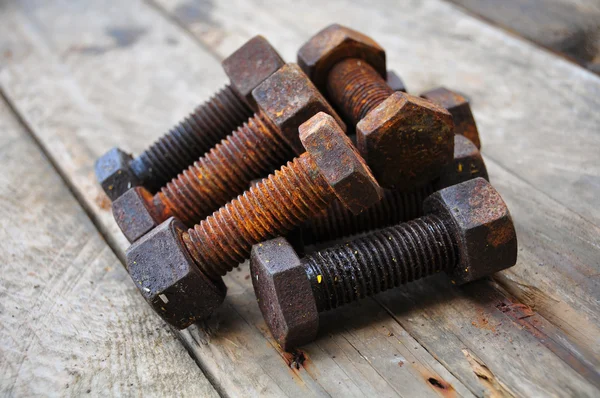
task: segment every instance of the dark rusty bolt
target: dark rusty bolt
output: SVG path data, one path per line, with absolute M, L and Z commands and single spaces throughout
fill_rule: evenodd
M 418 190 L 410 192 L 403 192 L 385 189 L 382 200 L 358 215 L 354 215 L 338 202 L 334 201 L 327 210 L 311 220 L 303 227 L 302 236 L 302 242 L 307 245 L 336 239 L 408 221 L 423 215 L 423 202 L 432 192 L 466 181 L 479 177 L 489 180 L 485 163 L 479 151 L 472 142 L 463 136 L 457 135 L 454 139 L 454 161 L 442 168 L 441 176 Z M 294 246 L 297 251 L 301 246 L 297 240 Z
M 129 241 L 133 242 L 172 215 L 190 227 L 199 222 L 214 211 L 245 190 L 252 179 L 265 176 L 304 151 L 298 135 L 298 126 L 317 113 L 323 111 L 337 118 L 336 114 L 305 74 L 294 64 L 286 64 L 257 87 L 251 94 L 260 110 L 241 127 L 154 195 L 140 187 L 132 189 L 114 202 L 113 213 L 118 224 Z M 338 117 L 338 124 L 344 125 Z
M 426 216 L 381 230 L 343 244 L 312 253 L 301 260 L 284 238 L 279 238 L 253 246 L 251 258 L 251 276 L 259 305 L 271 333 L 285 351 L 311 341 L 317 336 L 319 320 L 317 314 L 442 271 L 447 272 L 454 283 L 463 284 L 486 276 L 514 265 L 517 257 L 517 240 L 513 223 L 508 208 L 496 190 L 482 177 L 437 191 L 425 201 Z
M 478 149 L 481 149 L 481 144 L 477 126 L 471 110 L 469 102 L 463 95 L 445 88 L 440 87 L 421 94 L 422 97 L 440 105 L 449 111 L 453 118 L 455 134 L 463 135 L 474 143 Z
M 370 171 L 342 129 L 330 115 L 320 112 L 299 127 L 301 141 L 306 149 L 304 153 L 189 230 L 181 234 L 181 241 L 171 238 L 175 243 L 165 248 L 154 236 L 154 232 L 147 235 L 131 246 L 127 253 L 127 263 L 129 271 L 141 292 L 154 309 L 168 322 L 182 329 L 197 320 L 206 317 L 215 308 L 216 296 L 219 288 L 205 289 L 203 278 L 197 289 L 189 283 L 185 283 L 185 289 L 173 288 L 180 278 L 169 279 L 168 275 L 181 273 L 178 269 L 199 269 L 202 275 L 220 285 L 222 276 L 248 258 L 253 244 L 287 233 L 322 211 L 337 197 L 346 206 L 357 214 L 381 199 L 381 191 Z M 165 302 L 187 302 L 181 313 L 176 306 L 164 307 Z M 200 297 L 204 294 L 208 295 L 206 304 Z M 168 272 L 175 266 L 178 272 Z M 178 259 L 174 266 L 172 256 Z M 196 276 L 185 280 L 197 280 Z
M 129 189 L 136 186 L 143 186 L 153 193 L 157 191 L 180 172 L 201 156 L 251 116 L 256 107 L 251 91 L 285 63 L 275 49 L 261 36 L 256 36 L 223 61 L 222 65 L 231 82 L 206 102 L 197 107 L 189 116 L 175 126 L 136 158 L 117 148 L 113 148 L 97 160 L 95 168 L 97 178 L 108 197 L 113 201 Z
M 404 190 L 411 190 L 424 185 L 438 175 L 443 166 L 452 160 L 453 148 L 453 125 L 451 115 L 443 108 L 428 101 L 392 89 L 386 81 L 387 76 L 385 51 L 369 37 L 348 28 L 335 24 L 319 32 L 300 48 L 298 55 L 298 63 L 318 87 L 352 126 L 356 125 L 357 143 L 358 149 L 369 165 L 378 181 L 383 187 Z

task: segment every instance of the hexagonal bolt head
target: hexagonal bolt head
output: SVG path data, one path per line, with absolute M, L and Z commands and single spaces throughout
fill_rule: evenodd
M 130 242 L 134 242 L 159 225 L 166 216 L 156 213 L 160 210 L 152 204 L 153 195 L 149 191 L 142 187 L 136 187 L 127 191 L 113 202 L 112 210 L 115 220 L 123 233 Z
M 306 75 L 296 64 L 288 63 L 253 90 L 252 94 L 259 108 L 281 132 L 284 139 L 299 154 L 304 153 L 304 148 L 299 140 L 298 127 L 307 120 L 319 112 L 324 112 L 332 116 L 345 132 L 347 130 L 345 125 L 333 109 Z
M 479 177 L 481 177 L 489 181 L 486 165 L 482 157 L 481 153 L 471 141 L 462 135 L 454 135 L 454 156 L 453 161 L 442 168 L 439 179 L 434 184 L 437 190 Z
M 129 165 L 133 159 L 131 155 L 117 148 L 113 148 L 97 159 L 95 166 L 95 173 L 99 182 L 107 196 L 113 201 L 129 189 L 140 184 L 139 179 Z
M 307 275 L 299 257 L 285 238 L 277 238 L 253 246 L 251 254 L 250 271 L 251 277 L 258 303 L 264 318 L 272 334 L 284 351 L 315 339 L 318 331 L 319 317 L 316 304 Z
M 447 110 L 429 101 L 401 92 L 396 92 L 367 114 L 356 126 L 357 144 L 359 150 L 373 172 L 378 181 L 383 187 L 401 190 L 411 190 L 419 187 L 438 177 L 442 167 L 452 161 L 454 140 L 452 117 Z
M 420 96 L 425 98 L 447 109 L 453 117 L 455 134 L 463 135 L 473 142 L 478 149 L 481 149 L 480 139 L 476 123 L 470 107 L 469 101 L 465 97 L 458 93 L 442 87 L 427 91 Z
M 386 81 L 389 87 L 394 91 L 408 92 L 407 91 L 406 87 L 403 81 L 398 74 L 397 75 L 394 71 L 388 70 L 387 73 L 387 77 Z
M 228 57 L 222 62 L 222 66 L 229 79 L 234 90 L 252 106 L 256 108 L 255 101 L 251 94 L 254 89 L 267 78 L 281 68 L 285 63 L 279 54 L 263 36 L 255 36 Z
M 168 323 L 180 329 L 185 328 L 193 323 L 210 315 L 224 300 L 227 289 L 222 280 L 212 280 L 205 276 L 189 254 L 181 238 L 186 226 L 173 218 L 169 218 L 127 250 L 126 254 L 128 271 L 136 286 L 146 300 L 159 315 Z
M 458 245 L 460 262 L 453 270 L 449 271 L 450 276 L 455 283 L 462 284 L 473 281 L 510 267 L 516 263 L 517 255 L 517 241 L 516 232 L 508 208 L 498 192 L 484 178 L 478 178 L 443 189 L 431 195 L 424 203 L 425 212 L 437 214 L 445 220 L 454 224 L 454 230 L 458 232 L 459 241 Z
M 322 175 L 328 182 L 338 198 L 348 209 L 357 214 L 379 201 L 382 197 L 382 191 L 370 170 L 350 140 L 331 116 L 321 112 L 300 126 L 300 138 L 306 150 L 318 167 Z
M 298 63 L 302 69 L 322 92 L 324 92 L 329 71 L 339 61 L 346 58 L 356 58 L 364 60 L 376 70 L 385 79 L 387 75 L 386 68 L 386 58 L 385 51 L 372 39 L 358 32 L 338 24 L 333 24 L 320 31 L 301 47 L 297 55 Z

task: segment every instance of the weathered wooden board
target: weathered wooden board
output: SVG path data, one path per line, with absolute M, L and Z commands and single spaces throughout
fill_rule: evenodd
M 590 70 L 600 74 L 600 2 L 593 0 L 506 0 L 502 1 L 484 0 L 448 0 L 463 7 L 470 12 L 490 22 L 572 59 Z
M 0 396 L 43 396 L 52 395 L 77 396 L 90 393 L 94 396 L 118 396 L 122 395 L 165 396 L 177 391 L 183 395 L 218 396 L 210 383 L 166 325 L 154 316 L 139 295 L 116 257 L 47 159 L 4 101 L 0 99 L 0 218 L 0 261 L 3 265 L 0 286 Z
M 519 266 L 499 277 L 502 289 L 487 281 L 467 289 L 451 289 L 438 280 L 432 289 L 423 282 L 381 297 L 382 308 L 370 300 L 324 317 L 323 338 L 303 349 L 309 359 L 299 369 L 291 368 L 269 336 L 256 305 L 245 269 L 226 278 L 231 291 L 224 307 L 203 328 L 194 328 L 180 335 L 211 381 L 225 394 L 314 395 L 338 394 L 353 395 L 458 395 L 504 393 L 536 395 L 597 395 L 593 385 L 597 376 L 597 286 L 593 277 L 598 274 L 596 222 L 591 230 L 573 210 L 594 220 L 593 206 L 588 203 L 556 203 L 566 197 L 549 192 L 546 180 L 526 169 L 512 170 L 514 159 L 497 156 L 490 163 L 492 177 L 512 208 L 528 221 L 518 224 L 522 247 Z M 0 76 L 0 86 L 84 203 L 118 252 L 125 247 L 93 180 L 92 159 L 117 142 L 137 151 L 224 80 L 213 53 L 222 58 L 254 33 L 263 33 L 292 60 L 298 47 L 312 32 L 335 20 L 368 32 L 392 50 L 390 65 L 400 71 L 411 89 L 423 90 L 440 83 L 472 93 L 477 107 L 498 99 L 496 90 L 516 96 L 525 88 L 510 80 L 500 85 L 490 77 L 500 73 L 492 62 L 499 62 L 514 75 L 513 65 L 524 52 L 533 52 L 531 66 L 544 64 L 553 73 L 563 70 L 568 81 L 577 82 L 588 97 L 598 89 L 598 79 L 531 46 L 488 27 L 441 2 L 394 4 L 373 12 L 368 6 L 331 2 L 306 6 L 278 2 L 269 9 L 255 4 L 159 3 L 209 50 L 200 49 L 192 39 L 156 11 L 140 3 L 79 5 L 63 17 L 65 4 L 25 2 L 27 9 L 4 5 L 0 29 L 3 53 L 11 52 Z M 522 109 L 515 105 L 495 118 L 491 104 L 475 110 L 483 132 L 483 143 L 488 155 L 497 144 L 518 158 L 525 153 L 527 141 L 505 142 L 516 135 L 503 129 L 514 123 L 522 130 L 528 123 L 517 119 Z M 504 289 L 532 306 L 541 303 L 540 313 L 520 320 L 501 306 L 507 302 Z M 590 162 L 595 137 L 583 118 L 578 132 L 583 160 Z M 553 328 L 554 345 L 521 323 L 534 316 L 543 324 Z M 548 109 L 544 126 L 551 137 L 560 138 L 554 125 L 565 116 L 559 109 Z M 568 247 L 560 229 L 570 230 L 578 253 L 549 250 Z M 538 261 L 547 263 L 541 283 L 533 273 Z M 570 276 L 585 282 L 573 297 Z M 570 184 L 580 177 L 580 169 L 573 165 Z M 472 50 L 470 68 L 459 59 Z M 553 376 L 538 370 L 540 357 Z M 543 301 L 537 292 L 551 293 L 552 300 Z M 569 325 L 593 326 L 584 333 Z M 491 323 L 498 331 L 501 322 L 503 331 L 495 333 L 485 328 Z M 574 157 L 559 158 L 562 168 Z M 500 47 L 501 58 L 491 50 L 493 44 Z M 463 42 L 456 42 L 457 33 L 464 33 Z M 564 82 L 553 82 L 550 93 Z M 120 34 L 106 27 L 120 26 Z M 422 67 L 438 63 L 441 69 Z M 436 44 L 434 36 L 447 38 Z M 598 178 L 592 167 L 590 180 Z M 533 193 L 521 200 L 524 191 Z M 413 30 L 401 37 L 407 27 Z

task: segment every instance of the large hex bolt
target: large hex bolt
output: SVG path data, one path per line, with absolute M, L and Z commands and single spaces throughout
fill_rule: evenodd
M 311 220 L 303 227 L 302 236 L 302 242 L 307 245 L 336 239 L 384 227 L 411 220 L 423 215 L 423 202 L 432 192 L 466 181 L 479 177 L 489 180 L 485 163 L 480 152 L 470 140 L 458 134 L 454 138 L 454 160 L 442 169 L 440 177 L 421 188 L 411 192 L 403 192 L 386 189 L 381 200 L 357 216 L 349 212 L 339 201 L 334 201 L 327 210 Z M 298 243 L 294 247 L 299 248 Z
M 130 190 L 113 203 L 113 213 L 118 224 L 129 241 L 134 241 L 172 215 L 190 227 L 199 222 L 214 211 L 245 190 L 252 179 L 264 177 L 304 151 L 298 135 L 298 126 L 320 111 L 337 117 L 334 111 L 308 78 L 296 64 L 286 64 L 257 87 L 252 94 L 259 110 L 251 119 L 154 195 L 140 187 Z M 338 117 L 338 124 L 343 124 Z
M 197 107 L 192 114 L 179 123 L 136 158 L 118 148 L 113 148 L 97 160 L 95 170 L 97 178 L 106 194 L 111 200 L 115 200 L 130 188 L 136 186 L 143 186 L 153 193 L 159 189 L 250 117 L 256 106 L 251 91 L 285 64 L 284 61 L 263 36 L 256 36 L 223 61 L 222 65 L 230 80 L 230 84 L 225 86 L 206 102 Z
M 438 176 L 443 166 L 452 161 L 453 149 L 453 127 L 452 118 L 448 111 L 433 103 L 402 92 L 395 92 L 386 81 L 386 59 L 384 50 L 369 37 L 348 28 L 335 24 L 319 32 L 300 48 L 298 55 L 298 63 L 320 90 L 326 94 L 336 108 L 356 129 L 358 149 L 369 165 L 378 181 L 384 187 L 405 190 L 412 190 L 425 184 Z
M 166 321 L 179 328 L 184 328 L 195 321 L 207 317 L 219 303 L 219 298 L 223 297 L 221 277 L 249 257 L 252 245 L 261 241 L 285 234 L 326 208 L 336 197 L 354 212 L 358 213 L 381 199 L 380 189 L 367 166 L 334 118 L 321 112 L 300 126 L 300 138 L 307 151 L 186 232 L 164 226 L 173 221 L 167 221 L 134 244 L 127 250 L 127 266 L 136 285 L 149 303 Z M 209 289 L 204 286 L 207 280 L 214 281 L 215 285 Z
M 481 144 L 477 126 L 468 100 L 462 95 L 456 92 L 442 87 L 440 87 L 421 94 L 422 97 L 438 104 L 448 110 L 453 117 L 454 129 L 455 134 L 463 135 L 474 143 L 478 149 L 481 149 Z
M 441 271 L 447 272 L 454 283 L 461 284 L 481 278 L 514 265 L 517 257 L 517 238 L 508 208 L 496 190 L 482 177 L 437 191 L 425 201 L 426 215 L 418 219 L 381 230 L 343 244 L 310 254 L 301 260 L 283 237 L 254 246 L 251 257 L 251 277 L 261 311 L 274 337 L 284 350 L 307 343 L 316 337 L 319 323 L 318 313 L 335 308 Z

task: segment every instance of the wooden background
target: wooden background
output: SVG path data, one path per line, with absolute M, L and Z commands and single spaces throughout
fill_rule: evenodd
M 512 0 L 499 3 L 490 0 L 362 1 L 199 1 L 177 0 L 86 1 L 0 0 L 0 280 L 0 394 L 10 396 L 52 395 L 213 396 L 600 396 L 600 87 L 598 47 L 599 4 L 583 0 Z M 390 67 L 402 76 L 410 92 L 418 93 L 442 84 L 468 94 L 479 126 L 490 177 L 507 202 L 516 224 L 520 247 L 518 265 L 489 279 L 455 289 L 440 275 L 324 315 L 319 340 L 300 349 L 307 359 L 303 363 L 278 349 L 262 320 L 245 265 L 225 278 L 230 291 L 224 306 L 208 322 L 178 333 L 168 328 L 147 306 L 121 266 L 127 243 L 112 220 L 109 203 L 94 180 L 93 161 L 115 144 L 137 153 L 226 82 L 219 62 L 254 34 L 263 34 L 292 62 L 298 47 L 315 32 L 335 21 L 369 34 L 386 48 Z

